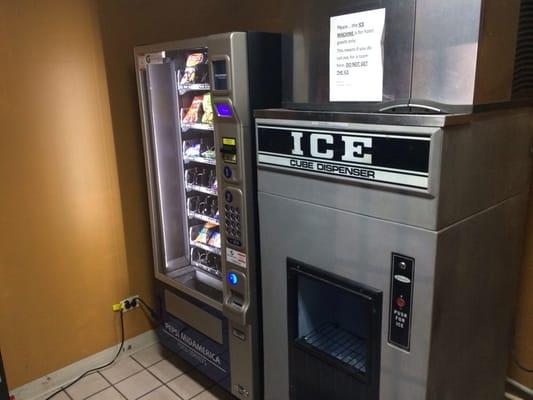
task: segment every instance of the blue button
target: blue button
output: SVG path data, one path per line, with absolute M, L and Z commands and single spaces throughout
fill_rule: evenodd
M 230 167 L 229 166 L 225 166 L 223 170 L 224 175 L 227 179 L 231 178 L 232 174 L 232 171 Z
M 228 282 L 232 285 L 234 286 L 238 284 L 239 279 L 237 274 L 234 272 L 229 272 L 227 276 Z
M 231 192 L 226 190 L 225 195 L 226 202 L 231 203 L 233 199 L 233 196 Z

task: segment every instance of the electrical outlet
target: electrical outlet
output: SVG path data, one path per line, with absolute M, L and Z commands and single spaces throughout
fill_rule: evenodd
M 140 306 L 139 297 L 138 295 L 134 295 L 120 301 L 120 303 L 122 307 L 122 312 L 127 312 L 131 310 Z

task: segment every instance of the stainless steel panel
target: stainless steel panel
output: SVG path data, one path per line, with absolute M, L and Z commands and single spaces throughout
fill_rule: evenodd
M 429 196 L 407 191 L 403 192 L 383 186 L 377 188 L 367 184 L 343 184 L 331 180 L 281 172 L 259 167 L 259 190 L 317 204 L 435 230 L 445 227 L 526 190 L 529 186 L 532 161 L 529 150 L 533 142 L 532 109 L 516 109 L 507 111 L 473 114 L 467 124 L 453 125 L 439 129 L 404 125 L 400 126 L 335 122 L 257 119 L 258 123 L 287 126 L 344 129 L 348 131 L 359 131 L 397 133 L 432 133 L 432 151 L 430 161 L 430 179 L 432 187 Z M 390 115 L 381 122 L 396 121 L 396 116 Z M 264 110 L 261 115 L 270 115 Z
M 275 123 L 282 124 L 286 120 L 311 121 L 315 123 L 320 122 L 325 124 L 338 123 L 330 126 L 339 126 L 344 126 L 348 123 L 387 125 L 417 126 L 432 127 L 442 127 L 456 125 L 462 125 L 470 122 L 472 118 L 472 114 L 415 114 L 383 113 L 357 112 L 326 112 L 303 110 L 281 109 L 265 109 L 254 111 L 254 116 L 258 119 L 263 120 L 267 119 L 280 121 Z
M 349 211 L 402 223 L 429 228 L 437 227 L 437 212 L 438 202 L 435 198 L 438 194 L 440 175 L 440 166 L 442 130 L 434 128 L 403 126 L 377 125 L 350 123 L 330 123 L 314 121 L 295 121 L 258 119 L 257 124 L 266 124 L 320 128 L 332 128 L 343 129 L 347 131 L 380 132 L 390 134 L 408 133 L 412 135 L 432 135 L 432 145 L 430 159 L 430 195 L 406 190 L 402 191 L 396 188 L 384 185 L 373 186 L 368 183 L 356 183 L 348 184 L 319 177 L 313 177 L 287 173 L 283 171 L 270 171 L 261 166 L 258 172 L 258 187 L 259 191 L 285 196 L 294 199 L 336 208 L 340 210 Z
M 166 309 L 170 314 L 207 336 L 218 343 L 223 343 L 223 338 L 222 321 L 205 311 L 182 298 L 165 289 L 164 294 Z
M 184 207 L 183 185 L 181 181 L 183 174 L 183 169 L 179 157 L 181 153 L 177 138 L 175 90 L 175 81 L 172 64 L 148 64 L 147 69 L 148 97 L 150 106 L 151 128 L 151 138 L 153 146 L 154 168 L 153 172 L 157 190 L 157 204 L 159 219 L 157 223 L 161 231 L 161 246 L 163 253 L 159 272 L 164 273 L 175 268 L 183 266 L 187 264 L 188 247 L 186 229 L 183 211 Z
M 431 348 L 428 378 L 428 400 L 454 399 L 499 400 L 503 398 L 509 350 L 512 333 L 514 308 L 517 294 L 517 279 L 520 271 L 524 240 L 524 224 L 527 208 L 527 192 L 440 232 L 436 257 L 437 272 L 435 277 L 433 317 L 431 335 Z
M 384 85 L 383 102 L 408 102 L 411 91 L 411 73 L 416 0 L 333 0 L 325 1 L 291 0 L 282 2 L 285 29 L 289 32 L 283 39 L 283 78 L 284 84 L 283 102 L 285 106 L 290 108 L 352 110 L 356 109 L 377 110 L 383 106 L 378 103 L 359 104 L 339 102 L 333 103 L 329 102 L 329 51 L 330 17 L 374 9 L 386 8 L 386 24 L 384 44 Z
M 474 114 L 471 124 L 458 128 L 448 128 L 444 130 L 438 222 L 438 228 L 445 227 L 515 195 L 528 190 L 531 177 L 532 160 L 530 150 L 533 144 L 532 109 L 520 109 L 499 112 Z
M 256 332 L 253 331 L 259 328 L 251 325 L 243 325 L 230 321 L 229 328 L 230 363 L 232 371 L 231 393 L 239 399 L 247 400 L 252 399 L 262 398 L 259 389 L 256 379 L 262 368 L 257 358 L 252 358 L 256 353 Z
M 381 399 L 425 400 L 425 389 L 430 348 L 430 336 L 433 291 L 434 263 L 438 235 L 434 232 L 342 211 L 259 192 L 261 238 L 265 379 L 265 400 L 288 400 L 288 370 L 286 258 L 291 257 L 327 271 L 383 291 L 383 304 L 381 372 Z M 394 251 L 415 258 L 417 263 L 413 304 L 416 310 L 413 314 L 411 352 L 407 353 L 387 345 L 389 292 L 391 256 Z
M 450 0 L 446 1 L 434 0 L 417 0 L 413 64 L 412 98 L 452 105 L 473 105 L 475 85 L 480 19 L 483 0 Z
M 230 322 L 229 341 L 230 345 L 231 393 L 239 399 L 256 399 L 261 397 L 259 378 L 259 345 L 258 312 L 256 235 L 257 235 L 254 177 L 254 148 L 250 104 L 250 98 L 255 93 L 250 93 L 249 58 L 255 56 L 248 51 L 261 51 L 261 49 L 250 49 L 246 32 L 233 32 L 228 34 L 211 35 L 208 39 L 209 57 L 210 61 L 223 58 L 228 60 L 232 78 L 229 91 L 213 92 L 213 99 L 223 100 L 232 105 L 234 113 L 232 118 L 215 118 L 215 143 L 221 148 L 223 137 L 235 138 L 237 142 L 237 164 L 230 165 L 237 178 L 233 180 L 224 179 L 224 162 L 218 153 L 217 172 L 218 189 L 220 194 L 219 205 L 221 211 L 222 257 L 223 287 L 224 293 L 223 312 Z M 224 224 L 226 216 L 224 209 L 226 191 L 232 193 L 241 210 L 242 246 L 233 246 L 227 242 L 227 235 Z M 225 278 L 228 271 L 236 271 L 242 276 L 238 294 L 242 296 L 243 308 L 237 309 L 232 303 L 232 289 Z M 246 264 L 244 268 L 227 261 L 227 252 L 228 246 L 246 254 Z M 243 341 L 232 333 L 234 329 L 244 334 L 245 338 Z
M 234 108 L 235 117 L 225 120 L 218 117 L 215 123 L 215 140 L 221 148 L 223 137 L 237 138 L 238 164 L 234 167 L 239 169 L 240 181 L 234 183 L 226 181 L 223 177 L 224 162 L 220 159 L 217 165 L 217 179 L 219 184 L 220 202 L 220 208 L 224 209 L 226 192 L 234 193 L 235 201 L 241 209 L 242 242 L 243 246 L 234 248 L 247 254 L 247 268 L 242 272 L 249 276 L 243 296 L 244 305 L 238 312 L 231 303 L 231 293 L 229 285 L 224 278 L 224 312 L 227 317 L 241 324 L 250 323 L 251 313 L 255 312 L 255 304 L 251 298 L 251 284 L 255 284 L 255 253 L 252 241 L 250 247 L 248 237 L 255 238 L 253 219 L 254 212 L 248 212 L 255 207 L 253 203 L 252 161 L 251 156 L 252 143 L 249 139 L 250 125 L 250 120 L 248 76 L 248 54 L 246 33 L 240 32 L 230 33 L 210 36 L 208 42 L 210 60 L 224 58 L 229 61 L 229 68 L 233 77 L 230 90 L 221 93 L 213 92 L 220 98 L 226 98 L 230 100 Z M 222 251 L 222 267 L 223 277 L 231 269 L 236 268 L 228 263 L 226 255 L 228 243 L 224 223 L 221 226 L 223 246 Z M 225 211 L 220 211 L 225 221 L 226 215 Z
M 476 84 L 474 103 L 479 104 L 506 102 L 511 100 L 517 40 L 518 26 L 521 0 L 484 0 L 483 7 L 478 49 Z

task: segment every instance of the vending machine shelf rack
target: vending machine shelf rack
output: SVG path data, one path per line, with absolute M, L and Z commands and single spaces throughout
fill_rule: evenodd
M 220 278 L 222 274 L 221 275 L 221 271 L 215 268 L 210 267 L 203 264 L 197 261 L 193 260 L 191 260 L 191 264 L 196 267 L 201 269 L 207 272 Z
M 310 333 L 300 338 L 296 339 L 296 344 L 307 350 L 311 350 L 322 357 L 326 357 L 331 361 L 342 364 L 343 367 L 359 374 L 365 374 L 367 361 L 366 350 L 366 341 L 350 332 L 341 328 L 335 324 L 331 323 L 326 323 Z
M 220 248 L 215 247 L 202 243 L 192 240 L 191 239 L 190 244 L 191 246 L 199 248 L 206 251 L 210 252 L 214 254 L 219 255 L 221 254 L 221 252 Z
M 208 165 L 212 165 L 215 166 L 216 164 L 216 159 L 204 157 L 196 157 L 184 156 L 183 159 L 185 163 L 191 162 L 195 162 Z
M 218 226 L 219 224 L 219 220 L 202 214 L 190 211 L 188 211 L 188 214 L 189 218 L 195 218 L 199 220 L 213 224 Z
M 186 184 L 186 190 L 189 191 L 195 191 L 211 195 L 216 196 L 218 195 L 218 191 L 213 189 L 201 186 L 189 184 Z
M 189 130 L 212 131 L 210 132 L 214 131 L 214 129 L 213 124 L 201 123 L 186 123 L 180 122 L 181 130 L 185 132 L 189 131 Z
M 194 91 L 209 91 L 210 89 L 210 84 L 206 83 L 197 83 L 193 84 L 188 84 L 178 85 L 178 94 L 183 95 L 189 92 Z

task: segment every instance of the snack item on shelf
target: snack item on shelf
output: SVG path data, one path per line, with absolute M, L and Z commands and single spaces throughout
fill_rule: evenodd
M 199 232 L 197 237 L 193 240 L 200 243 L 207 244 L 209 240 L 209 228 L 208 228 L 204 225 Z
M 208 222 L 204 224 L 204 225 L 200 230 L 197 236 L 194 240 L 195 241 L 200 243 L 207 244 L 209 243 L 214 233 L 219 233 L 217 225 Z
M 201 156 L 205 158 L 211 159 L 215 159 L 216 155 L 214 148 L 212 148 L 210 149 L 205 151 L 201 153 Z
M 198 157 L 200 154 L 201 144 L 199 143 L 194 144 L 190 144 L 186 142 L 185 145 L 184 155 L 187 157 Z
M 198 70 L 198 66 L 205 62 L 205 57 L 203 53 L 192 53 L 187 57 L 186 66 L 182 77 L 180 81 L 180 85 L 194 84 L 197 77 Z
M 213 230 L 208 242 L 209 245 L 214 247 L 219 248 L 221 247 L 221 238 L 220 233 L 218 229 L 214 230 Z
M 188 124 L 197 123 L 198 121 L 200 108 L 202 104 L 203 98 L 202 96 L 194 96 L 193 100 L 190 107 L 183 118 L 182 122 Z
M 202 104 L 203 110 L 202 123 L 211 124 L 213 121 L 213 111 L 211 101 L 211 95 L 212 94 L 208 93 L 203 96 L 203 100 Z

